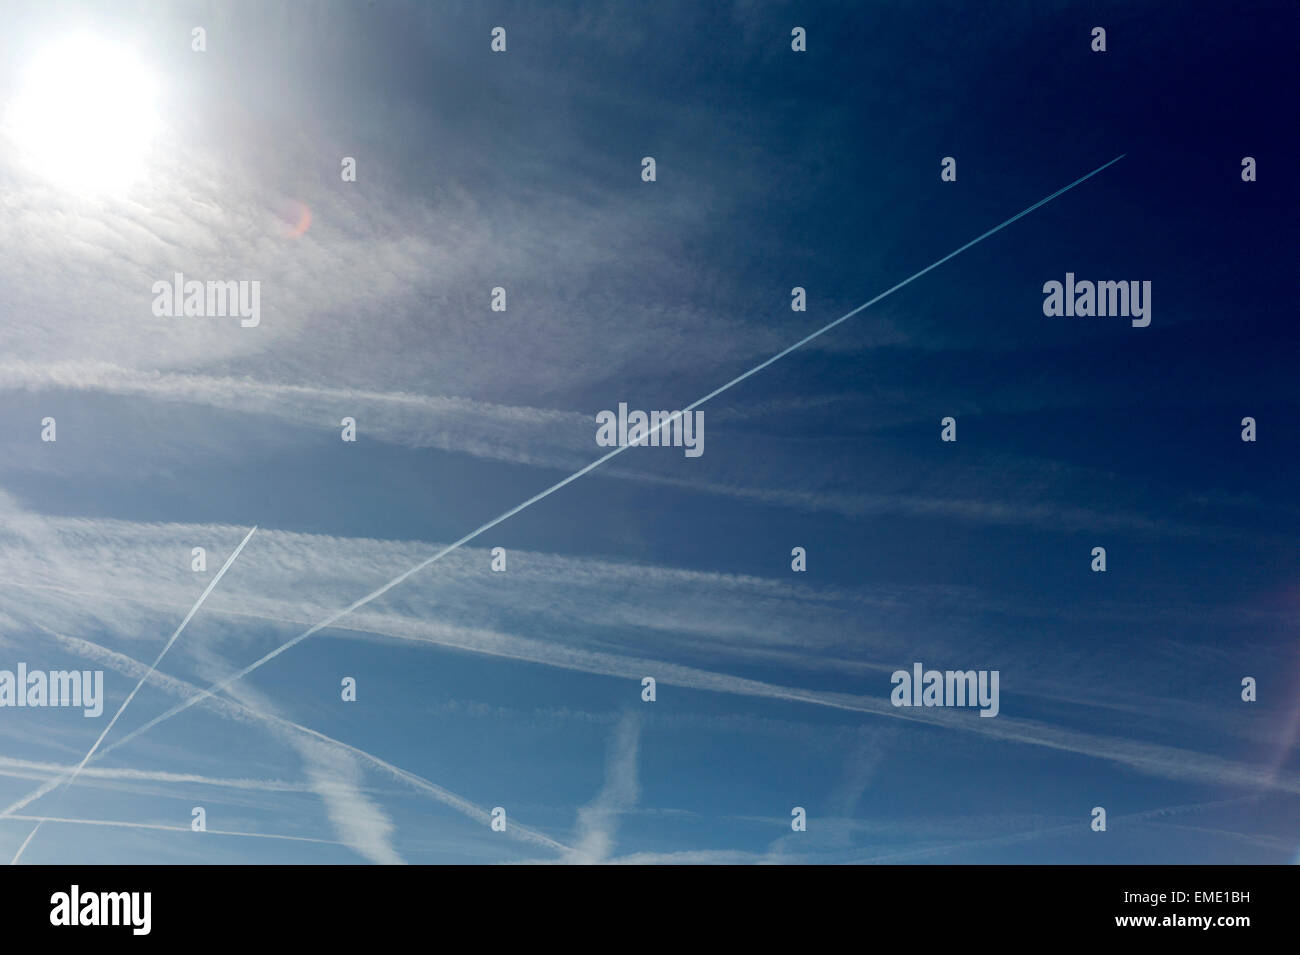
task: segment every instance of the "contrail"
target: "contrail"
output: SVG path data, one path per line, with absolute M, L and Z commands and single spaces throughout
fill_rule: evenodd
M 1245 784 L 1294 794 L 1300 792 L 1300 774 L 1270 773 L 1265 768 L 1230 761 L 1192 751 L 1134 740 L 1056 729 L 1038 722 L 1002 714 L 997 720 L 968 719 L 949 710 L 898 708 L 879 698 L 775 684 L 672 663 L 661 659 L 571 648 L 556 650 L 554 644 L 545 640 L 513 637 L 488 631 L 459 630 L 463 635 L 416 636 L 391 630 L 355 627 L 345 622 L 339 628 L 420 645 L 441 647 L 617 678 L 638 678 L 646 672 L 655 672 L 660 683 L 710 692 L 779 700 L 922 723 L 937 728 L 977 734 L 994 739 L 1061 750 L 1124 765 L 1165 778 L 1224 784 Z M 156 673 L 155 678 L 177 683 L 177 695 L 200 692 L 195 686 Z M 99 755 L 104 756 L 131 741 L 134 731 L 105 746 Z M 209 697 L 208 705 L 243 706 L 236 701 Z M 480 809 L 474 819 L 486 818 Z M 280 719 L 260 715 L 258 719 Z
M 491 813 L 450 790 L 357 747 L 272 713 L 264 712 L 238 699 L 218 699 L 210 702 L 223 717 L 234 719 L 240 714 L 270 725 L 277 725 L 346 751 L 384 772 L 477 821 L 487 823 L 491 821 Z M 134 770 L 92 770 L 88 773 L 104 773 L 123 778 L 156 778 L 215 785 L 238 784 L 243 788 L 271 790 L 270 788 L 310 791 L 309 787 L 275 781 L 215 780 L 206 777 L 148 773 Z M 110 667 L 128 675 L 146 669 L 142 662 L 80 638 L 72 638 L 48 631 L 73 651 L 84 656 L 89 655 Z M 530 827 L 512 821 L 507 830 L 507 835 L 562 852 L 571 848 Z M 166 692 L 180 695 L 200 693 L 200 687 L 151 669 L 145 676 Z M 48 791 L 50 785 L 45 785 L 12 804 L 0 814 L 0 818 L 14 818 L 13 814 Z M 0 757 L 0 771 L 8 764 L 40 766 L 58 771 L 60 767 L 44 764 L 32 764 Z M 123 738 L 103 748 L 99 755 L 106 755 L 130 737 Z
M 180 703 L 144 724 L 117 743 L 122 744 L 241 679 L 292 647 L 384 594 L 416 573 L 484 533 L 578 479 L 632 446 L 622 444 L 575 472 L 467 534 L 383 585 L 268 653 L 236 673 L 218 682 L 199 695 Z M 1106 169 L 1127 155 L 1122 154 L 1054 192 L 836 319 L 697 400 L 681 411 L 683 416 L 859 313 Z M 656 433 L 669 420 L 662 420 L 646 433 L 645 439 Z
M 136 769 L 129 767 L 93 767 L 83 770 L 81 775 L 104 782 L 155 782 L 191 786 L 208 786 L 247 791 L 285 793 L 311 793 L 311 787 L 305 783 L 286 780 L 204 776 L 198 774 Z M 0 775 L 29 779 L 47 779 L 69 775 L 73 767 L 68 765 L 0 756 Z M 4 818 L 21 818 L 12 813 Z
M 22 820 L 36 820 L 39 824 L 45 822 L 145 829 L 168 831 L 190 832 L 191 828 L 187 826 L 178 826 L 110 820 L 82 819 L 59 817 L 41 817 L 25 815 L 12 815 L 7 818 Z M 205 835 L 219 835 L 295 841 L 336 845 L 347 845 L 335 840 L 310 837 L 220 830 L 204 830 Z
M 1086 823 L 1074 822 L 1064 825 L 994 837 L 890 853 L 878 856 L 849 858 L 844 860 L 844 864 L 881 864 L 970 849 L 1007 845 L 1031 840 L 1046 836 L 1078 833 Z M 1110 817 L 1111 822 L 1140 822 L 1165 816 L 1210 809 L 1222 808 L 1256 801 L 1261 797 L 1257 794 L 1207 802 L 1150 809 L 1124 815 Z
M 90 749 L 67 779 L 66 786 L 70 787 L 127 707 L 173 645 L 210 594 L 215 588 L 257 530 L 256 524 L 250 530 L 209 583 L 164 646 L 149 669 L 140 679 L 113 716 Z M 31 832 L 21 845 L 11 861 L 11 865 L 17 863 L 25 849 L 40 829 L 42 822 L 38 820 Z M 45 793 L 60 784 L 60 780 L 53 780 L 46 784 Z
M 1080 832 L 1080 823 L 1075 822 L 1036 830 L 867 857 L 854 854 L 854 849 L 817 854 L 810 853 L 773 855 L 772 847 L 764 853 L 735 850 L 707 850 L 659 853 L 653 852 L 639 852 L 608 859 L 609 864 L 691 864 L 702 862 L 709 864 L 782 863 L 801 865 L 820 863 L 855 865 L 888 863 L 963 850 L 1009 845 L 1046 836 L 1071 834 Z M 1260 797 L 1254 795 L 1201 803 L 1157 808 L 1109 818 L 1115 822 L 1141 822 L 1165 816 L 1220 808 L 1247 803 Z
M 457 794 L 361 749 L 289 720 L 268 714 L 259 714 L 265 719 L 277 722 L 327 743 L 343 748 L 399 779 L 434 796 L 438 800 L 472 818 L 485 823 L 491 823 L 491 814 Z M 508 834 L 560 852 L 571 852 L 573 848 L 533 829 L 512 822 L 507 830 Z

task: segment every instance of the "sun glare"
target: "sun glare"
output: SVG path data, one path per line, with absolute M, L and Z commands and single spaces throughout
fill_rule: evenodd
M 68 188 L 86 191 L 116 191 L 139 178 L 158 121 L 154 106 L 155 87 L 147 71 L 128 53 L 102 40 L 76 36 L 41 51 L 31 62 L 10 112 L 8 125 L 16 147 L 37 172 Z

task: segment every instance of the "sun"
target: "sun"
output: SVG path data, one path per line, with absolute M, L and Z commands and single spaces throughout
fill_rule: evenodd
M 87 192 L 116 191 L 139 179 L 159 121 L 154 106 L 156 87 L 147 70 L 125 50 L 92 36 L 71 37 L 42 50 L 31 62 L 7 116 L 9 131 L 16 150 L 36 172 L 67 188 Z

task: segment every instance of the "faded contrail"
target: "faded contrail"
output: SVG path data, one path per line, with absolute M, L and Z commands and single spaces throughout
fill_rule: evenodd
M 1079 833 L 1082 826 L 1078 821 L 1063 825 L 1007 835 L 891 853 L 879 856 L 845 859 L 843 864 L 881 864 L 970 849 L 1004 845 L 1033 840 L 1045 836 Z M 1222 808 L 1256 801 L 1261 797 L 1257 794 L 1207 802 L 1157 808 L 1109 818 L 1114 822 L 1140 822 L 1165 816 L 1210 809 Z
M 221 699 L 209 701 L 223 717 L 233 719 L 242 714 L 267 724 L 277 725 L 346 751 L 386 773 L 479 822 L 490 822 L 491 814 L 454 792 L 357 747 L 272 713 L 264 712 L 238 699 Z M 128 675 L 145 669 L 143 662 L 79 638 L 70 638 L 48 631 L 84 657 L 89 652 L 106 665 Z M 570 847 L 530 827 L 512 821 L 507 830 L 507 835 L 561 852 L 569 851 Z M 180 695 L 200 693 L 200 688 L 180 679 L 153 671 L 148 674 L 160 688 L 167 692 Z M 178 781 L 212 784 L 239 783 L 243 788 L 268 789 L 270 781 L 233 781 L 213 780 L 203 777 L 182 777 L 167 774 Z M 95 770 L 91 773 L 131 774 L 129 778 L 154 778 L 154 774 L 147 774 L 132 770 Z M 102 757 L 130 737 L 124 737 L 100 751 Z M 306 787 L 276 782 L 277 789 L 310 789 Z M 5 811 L 12 814 L 27 803 L 21 800 Z M 25 763 L 0 757 L 0 769 L 9 764 Z M 26 802 L 39 797 L 30 794 Z
M 41 817 L 25 815 L 12 815 L 7 818 L 22 820 L 36 820 L 39 824 L 45 822 L 145 829 L 168 831 L 191 832 L 191 827 L 121 821 L 56 817 Z M 205 835 L 220 835 L 283 840 L 342 845 L 347 845 L 338 841 L 312 837 L 259 833 L 219 830 L 204 830 Z
M 207 598 L 242 551 L 257 530 L 256 524 L 246 535 L 206 587 L 164 646 L 151 666 L 128 695 L 97 739 L 67 780 L 66 786 L 70 787 L 134 697 L 176 641 Z M 20 846 L 10 864 L 16 864 L 27 846 L 39 830 L 42 822 L 38 820 L 32 831 Z M 61 781 L 56 779 L 46 783 L 25 800 L 29 802 L 59 785 Z M 17 806 L 0 813 L 0 818 L 8 815 Z
M 155 783 L 213 787 L 245 791 L 273 793 L 309 793 L 314 792 L 307 783 L 287 780 L 228 777 L 214 777 L 191 773 L 181 773 L 125 767 L 88 767 L 81 773 L 88 781 L 93 780 L 107 786 L 116 783 Z M 73 765 L 20 759 L 0 756 L 0 776 L 32 780 L 45 780 L 70 774 Z M 14 813 L 5 818 L 21 818 Z
M 384 594 L 416 573 L 518 513 L 578 479 L 633 445 L 620 445 L 572 474 L 488 522 L 361 598 L 268 653 L 243 669 L 211 686 L 201 694 L 175 706 L 149 721 L 116 743 L 122 744 L 241 679 L 292 647 Z M 682 410 L 682 416 L 760 371 L 953 258 L 1111 166 L 1127 154 L 1121 154 L 985 232 L 888 289 L 707 394 Z M 645 440 L 655 433 L 672 418 L 659 422 L 646 433 Z

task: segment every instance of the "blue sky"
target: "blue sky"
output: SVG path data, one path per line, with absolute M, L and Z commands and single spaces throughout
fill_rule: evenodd
M 1260 3 L 1230 16 L 1203 4 L 748 3 L 556 4 L 380 3 L 12 4 L 0 46 L 0 111 L 22 100 L 31 59 L 73 33 L 126 53 L 154 79 L 157 128 L 128 174 L 91 190 L 56 182 L 11 118 L 0 131 L 0 667 L 104 669 L 106 711 L 0 708 L 0 855 L 18 852 L 29 863 L 683 862 L 1291 863 L 1300 844 L 1298 462 L 1293 208 L 1283 90 L 1295 88 L 1294 5 Z M 602 409 L 680 409 L 1047 195 L 1123 153 L 1122 161 L 704 405 L 705 453 L 634 447 L 345 614 L 338 612 L 603 454 L 594 437 Z M 891 672 L 925 667 L 1000 671 L 1000 712 L 891 706 Z M 1065 277 L 1152 282 L 1152 322 L 1044 316 L 1042 285 Z M 261 320 L 153 315 L 153 282 L 186 278 L 260 282 Z M 252 526 L 259 528 L 71 785 L 27 801 L 74 768 Z M 328 619 L 332 624 L 138 736 L 132 732 Z M 109 163 L 115 143 L 82 141 L 75 150 Z M 943 156 L 957 158 L 957 182 L 939 181 Z M 1107 28 L 1107 52 L 1089 50 L 1092 27 Z M 1257 158 L 1258 181 L 1241 181 L 1241 157 Z M 656 157 L 657 181 L 641 181 L 641 157 Z M 957 419 L 957 442 L 939 440 L 943 417 Z M 807 29 L 807 52 L 790 50 L 792 27 Z M 807 289 L 807 312 L 790 310 L 792 287 Z M 490 50 L 492 27 L 507 28 L 507 51 Z M 1258 441 L 1241 441 L 1242 417 L 1257 419 Z M 189 830 L 193 807 L 205 808 L 208 832 Z M 507 289 L 506 312 L 488 307 L 493 286 Z M 1106 547 L 1106 573 L 1089 569 L 1094 546 Z M 491 548 L 507 549 L 507 571 L 491 571 Z

